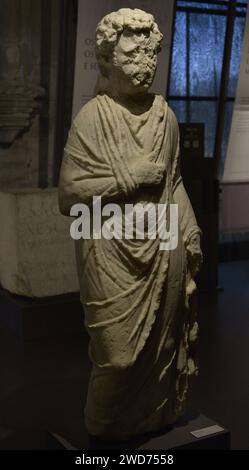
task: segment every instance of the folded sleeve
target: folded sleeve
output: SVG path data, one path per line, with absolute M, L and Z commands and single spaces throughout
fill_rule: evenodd
M 117 197 L 120 191 L 118 187 L 116 179 L 112 172 L 110 167 L 94 148 L 94 141 L 88 140 L 86 135 L 83 136 L 82 132 L 77 128 L 76 124 L 73 124 L 70 131 L 64 152 L 60 173 L 59 184 L 59 205 L 61 213 L 65 215 L 70 215 L 70 211 L 72 206 L 77 203 L 83 203 L 87 205 L 91 205 L 94 196 L 101 196 L 104 202 L 110 201 Z

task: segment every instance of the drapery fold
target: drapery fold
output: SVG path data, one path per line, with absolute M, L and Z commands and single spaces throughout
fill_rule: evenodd
M 177 203 L 179 207 L 179 240 L 177 248 L 171 252 L 161 250 L 158 236 L 154 239 L 127 239 L 101 239 L 79 240 L 76 244 L 77 260 L 81 291 L 81 299 L 85 314 L 85 324 L 90 337 L 89 353 L 94 366 L 89 385 L 86 412 L 86 421 L 89 433 L 124 438 L 129 435 L 156 429 L 174 421 L 184 406 L 189 386 L 188 377 L 196 372 L 194 353 L 191 344 L 195 342 L 197 325 L 187 292 L 188 272 L 185 243 L 193 234 L 200 233 L 180 176 L 178 127 L 173 113 L 161 96 L 155 96 L 150 110 L 140 115 L 134 115 L 107 95 L 98 95 L 85 106 L 76 118 L 70 132 L 65 150 L 60 179 L 60 195 L 62 211 L 67 214 L 72 204 L 82 202 L 91 206 L 92 196 L 102 196 L 102 203 L 118 202 L 123 209 L 125 203 L 162 204 Z M 132 159 L 145 156 L 165 166 L 165 176 L 160 184 L 152 188 L 139 188 L 132 167 Z

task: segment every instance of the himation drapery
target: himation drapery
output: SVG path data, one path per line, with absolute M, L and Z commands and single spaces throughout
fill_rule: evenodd
M 162 96 L 156 95 L 149 111 L 136 116 L 107 95 L 99 95 L 84 106 L 74 121 L 67 142 L 61 170 L 60 189 L 64 194 L 61 204 L 61 210 L 68 215 L 71 205 L 81 202 L 91 206 L 93 196 L 102 196 L 102 203 L 117 202 L 122 208 L 125 203 L 179 204 L 179 231 L 177 248 L 171 251 L 161 250 L 159 237 L 152 239 L 98 239 L 78 240 L 76 245 L 82 304 L 84 309 L 86 327 L 90 337 L 89 353 L 93 366 L 88 392 L 85 414 L 87 429 L 90 434 L 124 439 L 128 436 L 159 429 L 175 421 L 184 409 L 191 379 L 196 373 L 195 346 L 198 330 L 191 295 L 195 287 L 189 268 L 186 246 L 191 236 L 200 233 L 181 178 L 179 164 L 179 139 L 176 118 Z M 133 159 L 145 155 L 166 166 L 165 176 L 161 184 L 139 190 L 131 164 Z

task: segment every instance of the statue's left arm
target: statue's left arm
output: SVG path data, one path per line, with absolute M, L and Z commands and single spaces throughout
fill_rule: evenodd
M 189 267 L 193 278 L 198 271 L 202 262 L 202 254 L 200 246 L 201 231 L 197 223 L 191 203 L 185 189 L 182 178 L 180 168 L 180 156 L 179 129 L 177 121 L 173 112 L 169 107 L 169 119 L 171 143 L 172 155 L 171 167 L 172 185 L 172 189 L 174 202 L 178 205 L 179 224 L 189 261 Z

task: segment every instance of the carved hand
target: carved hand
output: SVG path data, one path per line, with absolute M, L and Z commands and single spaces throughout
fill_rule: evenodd
M 154 158 L 153 155 L 147 155 L 136 159 L 132 164 L 132 171 L 134 171 L 136 179 L 139 185 L 147 185 L 156 184 L 154 185 L 160 184 L 162 180 L 165 173 L 165 165 L 153 162 Z

